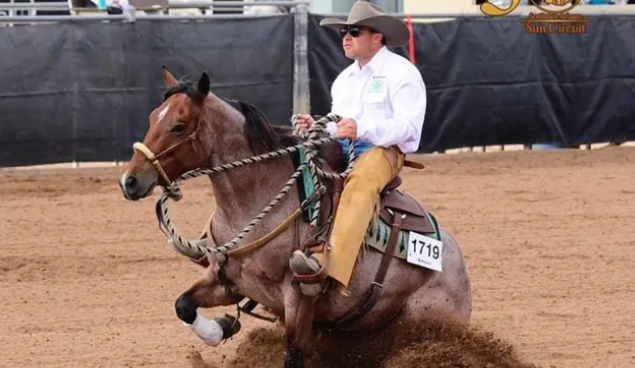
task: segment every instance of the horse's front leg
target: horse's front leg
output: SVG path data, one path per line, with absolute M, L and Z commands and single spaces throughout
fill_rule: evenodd
M 223 306 L 237 303 L 245 297 L 239 295 L 233 294 L 221 285 L 215 277 L 205 277 L 197 282 L 191 287 L 177 298 L 175 304 L 176 314 L 190 330 L 206 344 L 210 346 L 216 346 L 222 341 L 231 337 L 240 331 L 240 323 L 232 316 L 227 315 L 210 320 L 199 314 L 197 308 L 212 308 L 218 306 Z
M 305 361 L 303 352 L 310 337 L 312 329 L 312 322 L 314 317 L 315 303 L 318 297 L 306 297 L 299 291 L 290 286 L 285 291 L 285 319 L 286 341 L 286 349 L 285 368 L 305 368 Z

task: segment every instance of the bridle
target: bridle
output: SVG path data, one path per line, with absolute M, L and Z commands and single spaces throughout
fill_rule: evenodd
M 192 148 L 196 155 L 200 155 L 195 144 L 199 130 L 202 125 L 200 120 L 199 120 L 194 130 L 187 136 L 183 139 L 165 149 L 158 154 L 156 154 L 142 142 L 135 142 L 133 145 L 133 150 L 141 153 L 154 165 L 161 177 L 164 183 L 164 186 L 171 198 L 177 200 L 181 198 L 182 194 L 176 185 L 176 181 L 171 180 L 158 160 L 162 157 L 167 156 L 173 152 L 182 145 L 191 141 Z

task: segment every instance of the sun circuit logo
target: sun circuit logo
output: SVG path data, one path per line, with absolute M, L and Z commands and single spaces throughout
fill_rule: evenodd
M 545 0 L 541 2 L 533 0 L 530 0 L 533 5 L 542 12 L 530 13 L 528 18 L 521 20 L 525 26 L 526 32 L 532 34 L 584 34 L 590 20 L 579 14 L 571 14 L 570 11 L 578 5 L 582 0 Z M 494 17 L 504 16 L 514 11 L 520 4 L 520 0 L 511 0 L 511 4 L 506 8 L 502 8 L 488 2 L 482 3 L 480 6 L 481 11 L 486 15 Z

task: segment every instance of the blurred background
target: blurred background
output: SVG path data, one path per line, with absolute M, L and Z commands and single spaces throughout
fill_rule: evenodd
M 0 0 L 0 68 L 4 82 L 0 84 L 0 144 L 0 167 L 61 163 L 102 162 L 120 163 L 130 157 L 132 143 L 144 137 L 148 115 L 160 101 L 163 86 L 160 71 L 163 63 L 178 76 L 195 77 L 204 70 L 212 75 L 213 91 L 226 97 L 242 99 L 259 107 L 277 124 L 288 124 L 293 113 L 309 111 L 317 116 L 329 113 L 331 81 L 351 62 L 342 53 L 337 33 L 318 26 L 323 16 L 346 16 L 355 0 L 267 1 L 177 0 Z M 505 17 L 487 17 L 480 10 L 481 0 L 372 0 L 408 23 L 412 30 L 409 44 L 394 51 L 410 59 L 420 70 L 426 83 L 429 104 L 419 153 L 427 153 L 520 146 L 524 148 L 589 148 L 596 144 L 619 145 L 634 139 L 635 133 L 633 100 L 635 96 L 633 32 L 635 9 L 628 1 L 582 1 L 570 11 L 586 16 L 585 32 L 578 34 L 531 33 L 521 20 L 532 12 L 540 12 L 530 0 L 522 0 L 519 7 Z M 555 1 L 540 1 L 542 8 L 557 10 L 564 8 Z M 502 8 L 510 5 L 510 0 L 491 1 Z

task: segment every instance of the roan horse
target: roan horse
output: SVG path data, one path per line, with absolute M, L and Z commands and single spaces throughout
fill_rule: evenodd
M 319 296 L 309 297 L 302 294 L 288 264 L 292 251 L 302 248 L 302 241 L 316 234 L 307 220 L 297 216 L 291 221 L 302 200 L 301 191 L 291 191 L 242 239 L 247 243 L 262 240 L 258 246 L 223 257 L 210 250 L 233 239 L 271 200 L 294 172 L 297 164 L 288 154 L 231 168 L 210 176 L 217 207 L 208 225 L 207 237 L 201 241 L 209 250 L 189 251 L 188 256 L 196 263 L 205 268 L 202 278 L 176 300 L 175 306 L 178 317 L 208 345 L 216 345 L 238 332 L 240 326 L 234 318 L 228 315 L 209 321 L 199 314 L 196 309 L 237 304 L 246 297 L 253 305 L 261 304 L 284 323 L 286 334 L 285 367 L 305 367 L 303 350 L 311 343 L 312 332 L 326 326 L 332 331 L 363 331 L 375 329 L 402 318 L 419 321 L 431 314 L 442 315 L 461 325 L 469 326 L 472 304 L 471 285 L 460 247 L 450 234 L 438 226 L 439 239 L 442 243 L 442 272 L 427 269 L 384 254 L 395 254 L 394 245 L 383 252 L 368 248 L 362 250 L 346 294 L 336 287 L 326 288 Z M 263 114 L 247 103 L 225 99 L 210 93 L 210 79 L 204 72 L 197 83 L 179 82 L 164 66 L 163 75 L 167 87 L 163 103 L 150 114 L 150 126 L 142 144 L 136 143 L 133 157 L 122 170 L 119 183 L 126 200 L 138 200 L 149 196 L 158 184 L 166 188 L 177 178 L 189 171 L 215 167 L 298 144 L 300 139 L 289 128 L 269 124 Z M 413 213 L 422 208 L 398 200 L 390 209 L 409 215 L 394 216 L 395 223 L 403 229 L 415 229 L 423 223 Z M 334 139 L 320 147 L 320 161 L 324 167 L 337 169 L 345 166 L 341 149 Z M 336 201 L 332 201 L 334 186 L 329 186 L 321 211 L 336 209 Z M 394 188 L 399 185 L 394 183 L 391 192 L 410 198 Z M 400 199 L 382 192 L 382 198 Z M 409 227 L 407 221 L 413 218 L 419 220 Z M 278 229 L 277 234 L 270 236 L 273 228 Z M 285 223 L 294 225 L 281 227 Z

